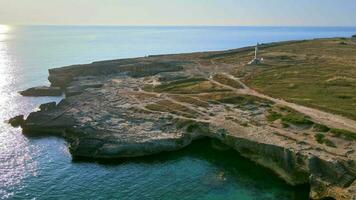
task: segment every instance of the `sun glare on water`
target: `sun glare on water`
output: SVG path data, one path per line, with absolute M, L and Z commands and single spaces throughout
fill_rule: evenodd
M 0 25 L 0 34 L 2 34 L 6 33 L 10 30 L 10 26 L 6 25 Z
M 6 42 L 5 42 L 8 36 L 8 34 L 6 34 L 10 31 L 10 27 L 6 25 L 0 25 L 0 95 L 3 95 L 1 94 L 3 91 L 3 86 L 6 85 L 7 78 L 6 73 L 8 64 L 7 47 Z M 7 99 L 3 97 L 1 98 L 0 99 L 0 104 L 2 104 L 4 100 L 2 99 Z M 2 106 L 0 105 L 0 109 Z
M 6 32 L 7 34 L 10 30 L 11 29 L 10 26 L 6 25 L 0 25 L 0 42 L 5 41 L 6 37 Z

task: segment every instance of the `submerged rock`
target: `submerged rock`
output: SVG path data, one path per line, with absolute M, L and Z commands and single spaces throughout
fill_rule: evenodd
M 60 96 L 62 95 L 62 91 L 61 88 L 57 87 L 52 87 L 42 86 L 38 86 L 40 87 L 36 87 L 30 88 L 26 90 L 20 92 L 21 95 L 26 96 Z

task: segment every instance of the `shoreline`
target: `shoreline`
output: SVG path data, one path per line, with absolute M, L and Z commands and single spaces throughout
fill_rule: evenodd
M 185 147 L 198 138 L 205 137 L 215 138 L 232 147 L 243 156 L 272 170 L 291 185 L 311 184 L 311 198 L 316 199 L 327 197 L 338 199 L 351 199 L 355 188 L 355 175 L 352 169 L 355 164 L 354 154 L 349 155 L 342 149 L 327 147 L 304 140 L 296 134 L 306 131 L 299 127 L 286 129 L 277 124 L 271 124 L 266 119 L 270 109 L 279 109 L 280 104 L 245 92 L 244 88 L 240 88 L 233 78 L 223 75 L 231 72 L 235 66 L 222 63 L 207 63 L 212 60 L 251 52 L 252 46 L 234 50 L 151 56 L 138 58 L 94 62 L 86 65 L 76 65 L 48 70 L 51 87 L 60 87 L 66 94 L 66 98 L 57 105 L 43 105 L 41 111 L 32 113 L 21 123 L 24 133 L 38 134 L 40 132 L 62 136 L 69 142 L 69 148 L 73 157 L 102 158 L 135 157 L 155 154 L 164 151 L 174 151 Z M 296 45 L 315 40 L 303 40 L 266 44 L 262 45 L 262 49 L 290 45 Z M 311 118 L 307 123 L 311 132 L 318 120 Z M 280 111 L 285 114 L 300 114 L 292 111 Z M 335 177 L 339 177 L 338 182 L 332 182 Z M 214 73 L 221 76 L 214 78 Z M 211 102 L 212 99 L 220 103 Z M 232 99 L 235 103 L 231 104 Z

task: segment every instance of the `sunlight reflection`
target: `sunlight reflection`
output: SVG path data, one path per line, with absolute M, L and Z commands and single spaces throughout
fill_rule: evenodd
M 0 36 L 0 91 L 2 91 L 1 88 L 5 85 L 8 80 L 6 80 L 7 73 L 6 72 L 6 67 L 8 63 L 7 50 L 6 44 L 5 42 L 1 42 L 1 34 Z
M 7 25 L 0 25 L 0 42 L 2 42 L 6 40 L 7 38 L 7 34 L 11 29 L 11 27 Z
M 2 34 L 6 33 L 10 31 L 11 27 L 7 25 L 0 25 L 0 34 Z

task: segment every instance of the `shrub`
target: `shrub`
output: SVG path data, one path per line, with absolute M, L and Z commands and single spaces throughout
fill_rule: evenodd
M 320 133 L 316 133 L 318 134 L 314 134 L 316 135 L 314 136 L 317 142 L 321 144 L 324 142 L 325 135 Z
M 273 111 L 270 111 L 268 115 L 267 114 L 267 119 L 269 122 L 273 122 L 281 118 L 283 116 L 281 114 Z
M 338 137 L 342 137 L 348 140 L 355 140 L 356 142 L 356 133 L 349 131 L 341 129 L 336 129 L 334 128 L 329 131 L 335 136 Z
M 314 125 L 313 129 L 318 132 L 326 132 L 330 131 L 330 128 L 324 125 L 320 124 L 314 124 Z
M 333 141 L 332 143 L 332 141 L 328 139 L 324 139 L 323 141 L 325 145 L 329 146 L 330 147 L 336 147 L 336 145 L 335 145 Z
M 286 123 L 289 123 L 299 125 L 312 125 L 313 123 L 308 117 L 292 113 L 290 113 L 282 117 L 282 121 Z
M 328 139 L 326 139 L 324 134 L 318 133 L 316 134 L 314 135 L 316 136 L 314 136 L 317 142 L 321 144 L 325 144 L 327 146 L 332 147 L 336 147 L 335 143 Z

